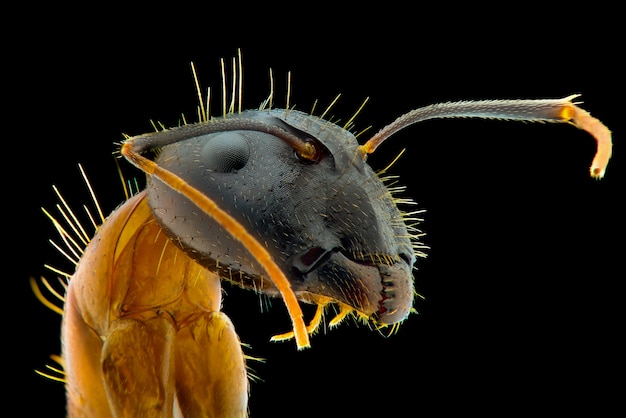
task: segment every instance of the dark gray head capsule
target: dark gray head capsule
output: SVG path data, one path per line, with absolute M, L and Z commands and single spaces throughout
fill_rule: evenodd
M 316 159 L 312 161 L 301 158 L 287 142 L 271 134 L 253 130 L 231 130 L 192 137 L 163 147 L 155 160 L 158 165 L 178 175 L 192 186 L 208 196 L 238 221 L 265 246 L 286 275 L 299 299 L 311 302 L 318 294 L 342 302 L 382 324 L 396 323 L 406 318 L 412 306 L 414 294 L 412 270 L 415 258 L 409 232 L 391 195 L 380 179 L 363 159 L 356 138 L 349 132 L 327 121 L 298 111 L 277 109 L 269 111 L 248 111 L 227 116 L 228 119 L 254 120 L 275 126 L 313 143 L 316 148 Z M 211 269 L 219 269 L 224 277 L 245 287 L 273 295 L 279 294 L 260 266 L 243 246 L 210 217 L 177 192 L 157 179 L 149 177 L 147 190 L 150 204 L 158 221 L 173 240 L 199 262 Z

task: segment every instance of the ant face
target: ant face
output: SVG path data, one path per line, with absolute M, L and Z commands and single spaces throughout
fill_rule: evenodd
M 157 164 L 183 179 L 191 186 L 215 201 L 267 247 L 274 260 L 287 277 L 293 290 L 300 300 L 311 302 L 326 300 L 340 303 L 381 324 L 393 324 L 406 318 L 412 306 L 414 295 L 412 269 L 415 259 L 411 236 L 393 197 L 380 178 L 363 160 L 356 137 L 343 128 L 316 117 L 296 111 L 275 109 L 271 111 L 249 111 L 227 117 L 230 122 L 253 120 L 282 129 L 314 146 L 314 158 L 304 158 L 286 141 L 271 134 L 249 130 L 233 130 L 197 136 L 165 146 L 158 151 Z M 249 251 L 217 222 L 177 191 L 155 178 L 150 178 L 148 186 L 149 201 L 156 218 L 171 238 L 193 258 L 211 269 L 218 269 L 224 277 L 242 286 L 278 296 L 277 290 Z

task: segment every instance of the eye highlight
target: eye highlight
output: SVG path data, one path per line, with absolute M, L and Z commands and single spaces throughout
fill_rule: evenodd
M 226 173 L 233 172 L 242 169 L 247 163 L 250 156 L 250 147 L 248 142 L 244 136 L 236 132 L 225 132 L 211 135 L 207 135 L 207 139 L 201 150 L 201 159 L 208 169 L 217 172 Z

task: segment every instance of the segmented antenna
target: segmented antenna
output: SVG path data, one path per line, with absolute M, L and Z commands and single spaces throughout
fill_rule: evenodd
M 612 151 L 611 131 L 600 121 L 578 106 L 572 100 L 580 95 L 576 94 L 560 99 L 518 100 L 492 100 L 451 102 L 434 104 L 413 110 L 399 117 L 393 122 L 382 129 L 364 144 L 359 147 L 363 158 L 374 152 L 381 143 L 400 130 L 416 123 L 430 119 L 441 118 L 473 118 L 515 120 L 534 122 L 552 122 L 569 123 L 591 134 L 597 142 L 597 151 L 590 168 L 590 175 L 598 180 L 604 176 Z

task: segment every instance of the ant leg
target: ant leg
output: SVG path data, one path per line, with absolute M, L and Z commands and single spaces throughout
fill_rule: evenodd
M 105 387 L 113 415 L 123 417 L 156 416 L 171 417 L 176 393 L 174 374 L 173 352 L 175 340 L 175 329 L 171 319 L 165 316 L 159 316 L 145 321 L 125 318 L 112 323 L 102 349 L 101 364 Z
M 184 416 L 245 417 L 247 412 L 248 384 L 244 357 L 240 341 L 230 320 L 223 312 L 205 312 L 200 316 L 179 330 L 176 336 L 175 356 L 177 393 L 179 405 Z

